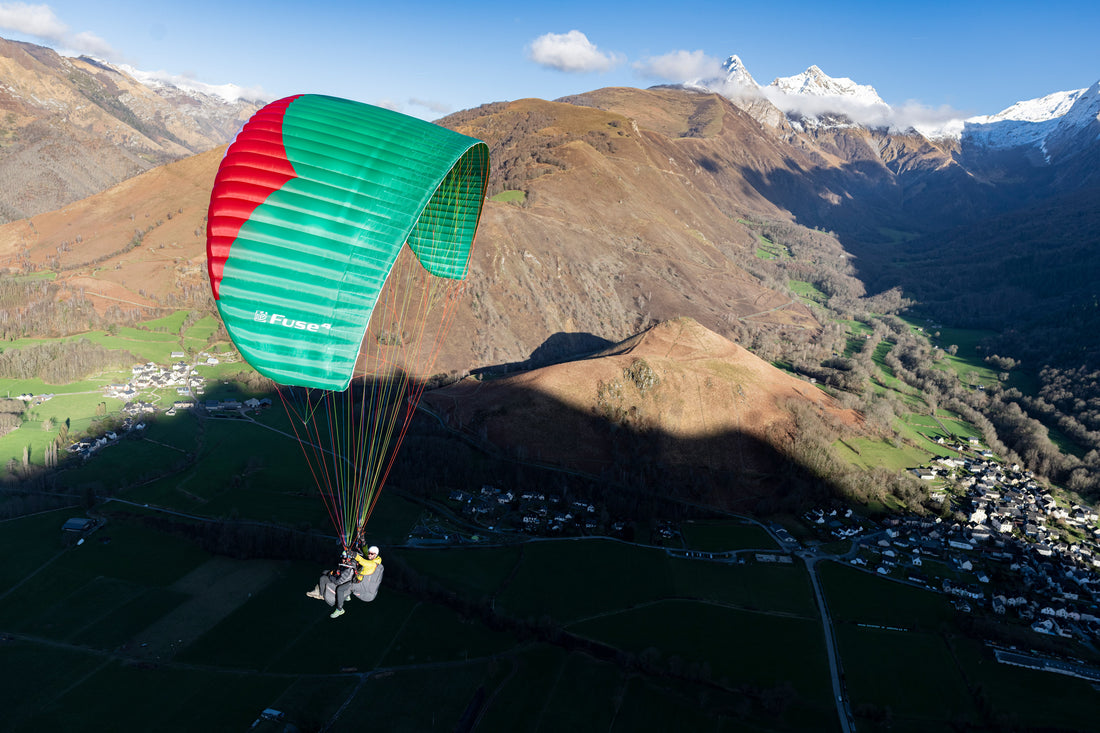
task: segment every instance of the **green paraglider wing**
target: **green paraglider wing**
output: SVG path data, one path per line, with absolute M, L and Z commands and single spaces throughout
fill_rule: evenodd
M 245 359 L 259 372 L 282 384 L 343 390 L 349 385 L 369 320 L 380 291 L 406 241 L 427 273 L 439 278 L 464 279 L 482 207 L 488 173 L 488 148 L 483 142 L 424 121 L 381 108 L 332 97 L 302 95 L 274 102 L 255 114 L 228 149 L 214 183 L 208 217 L 208 265 L 212 289 L 228 333 Z

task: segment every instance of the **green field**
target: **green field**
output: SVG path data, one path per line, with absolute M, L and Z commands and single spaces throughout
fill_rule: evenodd
M 919 588 L 889 581 L 878 576 L 849 566 L 830 562 L 817 566 L 829 608 L 835 622 L 872 624 L 933 631 L 941 630 L 955 619 L 954 609 L 943 595 Z
M 147 528 L 140 517 L 158 513 L 108 504 L 107 523 L 80 546 L 62 540 L 60 524 L 80 509 L 58 510 L 0 524 L 0 672 L 7 681 L 0 694 L 7 730 L 98 730 L 105 719 L 121 729 L 245 729 L 264 707 L 276 707 L 303 729 L 358 730 L 366 718 L 389 731 L 454 730 L 471 708 L 477 712 L 479 732 L 559 729 L 635 731 L 690 725 L 699 730 L 801 731 L 837 729 L 820 618 L 804 565 L 718 562 L 672 556 L 662 550 L 603 540 L 549 540 L 505 547 L 413 549 L 385 543 L 389 579 L 374 604 L 350 601 L 345 617 L 328 619 L 328 607 L 303 595 L 323 568 L 314 562 L 221 558 L 198 549 L 183 536 Z M 860 730 L 937 730 L 960 724 L 980 727 L 1002 721 L 1041 726 L 1046 718 L 1025 692 L 1031 685 L 1063 704 L 1055 719 L 1062 730 L 1090 730 L 1091 719 L 1078 704 L 1097 694 L 1083 683 L 992 663 L 987 649 L 960 636 L 956 613 L 942 596 L 841 565 L 817 565 L 835 627 L 850 700 Z M 398 496 L 390 509 L 376 513 L 377 534 L 395 536 L 415 525 L 419 510 Z M 754 540 L 738 522 L 699 523 L 706 541 Z M 132 501 L 160 488 L 129 488 Z M 500 622 L 486 622 L 488 608 Z
M 775 687 L 785 683 L 793 687 L 796 698 L 825 715 L 831 713 L 829 679 L 820 622 L 743 611 L 700 602 L 666 601 L 647 605 L 571 626 L 574 632 L 638 654 L 650 649 L 660 650 L 661 659 L 680 658 L 685 665 L 706 665 L 709 671 L 699 673 L 725 686 L 752 684 Z
M 120 409 L 124 402 L 103 395 L 107 385 L 126 383 L 131 377 L 130 368 L 87 375 L 85 379 L 65 385 L 48 384 L 39 379 L 0 379 L 0 396 L 13 397 L 26 393 L 37 395 L 53 395 L 51 399 L 26 410 L 19 428 L 0 437 L 0 465 L 5 466 L 12 458 L 21 463 L 26 449 L 30 465 L 43 466 L 46 447 L 59 439 L 63 424 L 67 423 L 68 442 L 60 446 L 62 455 L 69 442 L 82 435 L 100 435 L 121 421 Z M 132 355 L 135 364 L 151 362 L 166 366 L 180 359 L 172 353 L 182 351 L 190 358 L 200 352 L 222 355 L 222 363 L 215 365 L 202 364 L 195 371 L 206 379 L 218 381 L 248 369 L 235 355 L 230 345 L 213 342 L 219 326 L 216 316 L 203 316 L 190 325 L 182 338 L 180 332 L 189 315 L 188 311 L 178 311 L 169 315 L 144 322 L 135 327 L 121 327 L 110 332 L 89 332 L 62 339 L 22 339 L 4 344 L 4 350 L 28 347 L 49 342 L 87 340 L 111 350 L 124 351 Z M 175 387 L 143 390 L 141 398 L 163 408 L 178 398 Z
M 569 724 L 587 730 L 590 721 L 636 720 L 629 688 L 648 690 L 643 709 L 680 710 L 692 699 L 680 682 L 665 683 L 584 654 L 567 653 L 534 637 L 493 629 L 448 607 L 390 588 L 369 606 L 353 601 L 344 619 L 330 620 L 325 606 L 303 595 L 321 569 L 311 563 L 227 560 L 195 550 L 187 541 L 115 515 L 82 546 L 61 543 L 59 524 L 80 512 L 65 510 L 2 523 L 0 550 L 9 561 L 0 579 L 0 670 L 7 680 L 17 668 L 20 683 L 7 685 L 1 695 L 9 730 L 94 729 L 104 721 L 131 728 L 143 717 L 158 730 L 245 728 L 264 706 L 285 710 L 298 724 L 332 723 L 331 730 L 356 730 L 365 714 L 388 730 L 452 729 L 481 689 L 495 690 L 482 730 L 524 730 Z M 462 566 L 485 563 L 490 570 L 465 585 L 484 591 L 506 586 L 514 562 L 521 577 L 542 573 L 553 560 L 584 561 L 594 569 L 577 595 L 602 597 L 600 614 L 569 629 L 580 637 L 611 643 L 660 667 L 709 676 L 721 685 L 710 704 L 692 714 L 716 726 L 733 704 L 759 720 L 759 702 L 736 691 L 742 684 L 791 688 L 783 717 L 793 729 L 829 710 L 818 619 L 790 614 L 792 609 L 813 611 L 805 573 L 798 568 L 675 561 L 666 591 L 637 595 L 648 602 L 627 605 L 595 591 L 605 575 L 621 575 L 618 593 L 625 589 L 624 567 L 648 565 L 665 553 L 611 542 L 535 542 L 536 552 L 496 549 L 407 551 L 416 566 L 439 579 L 463 575 Z M 720 582 L 742 588 L 728 595 L 765 605 L 789 594 L 777 615 L 677 596 L 712 592 Z M 217 578 L 247 567 L 263 568 L 267 580 L 247 594 L 227 597 Z M 816 660 L 799 663 L 795 676 L 771 652 L 776 644 Z M 524 607 L 544 618 L 559 618 L 554 609 Z M 61 569 L 74 581 L 57 586 Z M 724 632 L 712 640 L 706 630 L 720 626 Z M 142 704 L 130 708 L 130 695 L 142 695 Z M 202 700 L 202 712 L 188 712 Z
M 791 254 L 789 248 L 785 245 L 777 243 L 762 235 L 757 234 L 757 238 L 758 242 L 755 254 L 757 258 L 764 259 L 791 259 Z
M 860 438 L 848 438 L 833 444 L 834 450 L 847 462 L 865 468 L 882 467 L 895 471 L 901 471 L 921 465 L 927 462 L 931 454 L 927 451 L 917 447 L 904 444 L 896 444 L 884 439 Z
M 811 283 L 793 279 L 788 281 L 788 288 L 795 296 L 810 304 L 821 304 L 827 301 L 828 298 L 826 294 Z
M 491 201 L 503 203 L 523 203 L 526 199 L 526 192 L 519 190 L 504 190 L 490 198 Z
M 756 524 L 737 520 L 690 521 L 681 525 L 680 529 L 687 549 L 709 552 L 718 552 L 749 549 L 776 549 L 776 544 L 766 530 Z
M 892 422 L 895 435 L 886 437 L 847 437 L 834 442 L 833 447 L 839 457 L 848 463 L 863 468 L 881 467 L 898 472 L 924 465 L 934 458 L 948 454 L 950 450 L 934 441 L 938 436 L 946 439 L 980 437 L 979 431 L 948 410 L 938 410 L 933 418 L 929 413 L 929 406 L 917 391 L 900 380 L 886 362 L 886 356 L 895 345 L 892 341 L 884 339 L 876 345 L 871 361 L 878 369 L 872 376 L 873 388 L 880 396 L 893 396 L 900 405 L 910 410 L 899 415 Z M 850 356 L 863 349 L 863 335 L 871 331 L 868 325 L 856 321 L 842 321 L 848 328 L 846 355 Z
M 856 721 L 862 731 L 865 724 L 875 725 L 875 713 L 888 710 L 893 722 L 892 730 L 910 730 L 914 731 L 938 729 L 946 722 L 974 725 L 980 722 L 976 701 L 967 688 L 967 681 L 958 669 L 946 640 L 938 635 L 863 628 L 845 624 L 838 627 L 837 638 L 844 659 L 850 697 L 855 707 L 864 711 L 864 717 L 871 717 L 870 721 Z

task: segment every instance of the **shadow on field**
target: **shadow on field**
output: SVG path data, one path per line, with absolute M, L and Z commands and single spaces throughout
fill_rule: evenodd
M 620 500 L 634 505 L 642 496 L 704 504 L 718 509 L 766 514 L 794 510 L 834 495 L 837 489 L 791 456 L 815 436 L 776 429 L 764 439 L 747 431 L 729 431 L 689 438 L 649 427 L 630 413 L 610 415 L 584 411 L 515 380 L 468 380 L 426 393 L 420 402 L 421 415 L 412 427 L 398 456 L 394 479 L 403 485 L 429 473 L 438 473 L 453 485 L 481 486 L 477 473 L 489 460 L 530 482 L 540 471 L 589 479 L 600 499 L 613 505 Z M 457 439 L 483 456 L 474 458 L 468 448 L 442 443 L 439 438 Z

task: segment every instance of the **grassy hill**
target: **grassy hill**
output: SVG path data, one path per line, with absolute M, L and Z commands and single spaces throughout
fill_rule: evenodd
M 467 380 L 427 393 L 422 403 L 450 427 L 507 453 L 527 460 L 610 477 L 623 470 L 649 489 L 676 494 L 690 490 L 698 500 L 724 504 L 767 492 L 782 493 L 773 483 L 789 453 L 798 410 L 810 410 L 856 434 L 860 431 L 858 414 L 841 408 L 823 391 L 778 369 L 688 318 L 658 324 L 641 334 L 583 359 L 496 378 Z

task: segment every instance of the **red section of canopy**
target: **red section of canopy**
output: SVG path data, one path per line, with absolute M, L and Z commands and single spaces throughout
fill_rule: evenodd
M 221 163 L 213 186 L 208 213 L 207 236 L 207 261 L 211 285 L 215 300 L 219 299 L 219 288 L 226 260 L 242 226 L 270 195 L 296 176 L 285 150 L 282 131 L 285 112 L 290 103 L 300 95 L 295 95 L 272 103 L 257 111 L 242 129 L 228 149 Z

